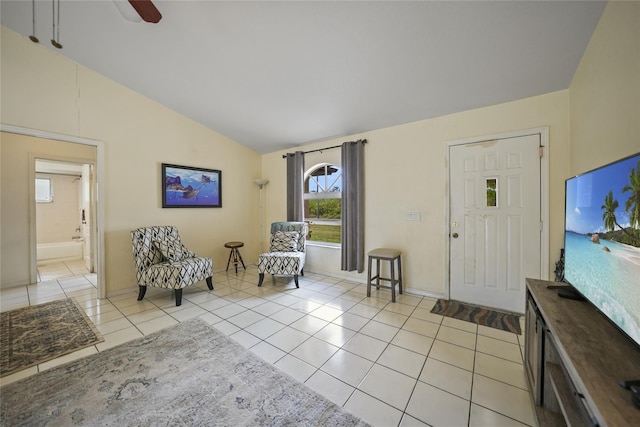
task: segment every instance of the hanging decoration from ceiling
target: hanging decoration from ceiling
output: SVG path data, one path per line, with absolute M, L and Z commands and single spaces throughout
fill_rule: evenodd
M 51 41 L 52 45 L 60 50 L 63 46 L 59 42 L 60 13 L 60 0 L 57 0 L 57 8 L 56 5 L 56 0 L 52 0 L 52 11 L 53 33 Z
M 36 36 L 36 30 L 35 9 L 35 0 L 32 0 L 32 32 L 30 36 L 29 37 L 30 40 L 35 43 L 39 43 L 39 39 Z

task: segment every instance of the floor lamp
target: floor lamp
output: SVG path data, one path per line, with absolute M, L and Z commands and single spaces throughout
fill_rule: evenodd
M 260 252 L 263 253 L 263 244 L 264 240 L 263 229 L 263 188 L 269 181 L 266 179 L 255 179 L 254 181 L 259 187 L 260 200 L 259 205 L 259 211 L 260 219 L 259 217 L 260 231 Z

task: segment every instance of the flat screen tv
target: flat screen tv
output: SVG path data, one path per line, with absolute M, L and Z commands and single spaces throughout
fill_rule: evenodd
M 601 167 L 566 180 L 564 253 L 565 253 L 564 276 L 566 281 L 588 300 L 636 344 L 640 347 L 640 152 Z

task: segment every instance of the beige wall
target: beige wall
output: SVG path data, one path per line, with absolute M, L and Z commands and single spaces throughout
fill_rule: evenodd
M 640 151 L 640 2 L 610 1 L 607 6 L 578 67 L 570 86 L 570 111 L 571 155 L 570 174 L 575 175 Z
M 90 164 L 96 157 L 96 147 L 55 141 L 1 132 L 0 137 L 0 188 L 1 208 L 0 213 L 1 249 L 0 271 L 2 288 L 28 283 L 30 279 L 30 264 L 35 252 L 30 250 L 30 242 L 35 243 L 35 237 L 31 235 L 30 220 L 35 214 L 35 202 L 30 199 L 34 192 L 35 166 L 35 157 L 52 158 Z
M 81 192 L 81 182 L 80 177 L 68 175 L 37 173 L 36 178 L 50 179 L 53 195 L 53 203 L 36 203 L 36 242 L 39 244 L 43 243 L 66 242 L 72 241 L 72 236 L 80 236 L 80 232 L 75 230 L 81 226 L 80 200 Z
M 446 154 L 448 141 L 548 126 L 550 130 L 550 197 L 553 208 L 550 214 L 550 263 L 552 267 L 559 255 L 562 244 L 564 181 L 568 170 L 568 91 L 561 91 L 532 98 L 403 125 L 321 142 L 300 148 L 306 150 L 336 145 L 345 141 L 365 138 L 369 141 L 365 148 L 366 209 L 365 220 L 365 251 L 379 246 L 396 247 L 403 251 L 404 280 L 408 289 L 432 295 L 442 295 L 445 290 L 445 224 L 447 189 L 446 184 L 447 175 Z M 271 181 L 266 188 L 266 224 L 286 217 L 285 166 L 281 151 L 263 156 L 263 176 Z M 306 270 L 324 272 L 364 282 L 365 274 L 345 273 L 340 271 L 340 252 L 338 248 L 310 247 Z M 305 160 L 307 168 L 322 161 L 339 162 L 339 149 L 308 155 Z M 407 212 L 422 212 L 422 221 L 406 221 Z
M 223 245 L 226 241 L 241 240 L 245 242 L 244 256 L 250 261 L 256 260 L 258 251 L 258 190 L 252 179 L 260 177 L 260 158 L 259 154 L 152 101 L 15 33 L 2 27 L 1 44 L 1 120 L 4 124 L 102 141 L 105 153 L 103 206 L 104 210 L 106 284 L 108 295 L 136 287 L 129 231 L 139 226 L 168 224 L 177 225 L 187 247 L 199 254 L 214 257 L 214 269 L 225 268 L 228 254 Z M 222 209 L 162 209 L 161 204 L 160 175 L 162 162 L 222 170 Z M 28 270 L 19 261 L 29 257 L 24 246 L 11 246 L 14 240 L 27 241 L 28 218 L 5 217 L 8 204 L 15 202 L 15 196 L 5 190 L 5 176 L 10 176 L 7 166 L 16 160 L 2 154 L 2 246 L 1 250 L 2 286 L 24 283 L 28 278 Z M 27 177 L 22 172 L 10 178 L 26 181 Z M 14 230 L 19 235 L 7 238 Z

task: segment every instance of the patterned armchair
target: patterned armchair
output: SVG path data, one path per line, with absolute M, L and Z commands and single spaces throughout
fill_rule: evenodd
M 213 291 L 212 274 L 213 265 L 211 257 L 198 257 L 181 243 L 180 237 L 177 228 L 172 226 L 154 226 L 141 228 L 131 231 L 133 251 L 136 267 L 136 277 L 139 289 L 138 301 L 142 300 L 146 292 L 147 286 L 153 286 L 174 289 L 176 298 L 176 306 L 180 306 L 182 299 L 182 289 L 201 280 L 205 279 L 209 289 Z
M 293 275 L 296 286 L 299 289 L 298 276 L 303 275 L 303 271 L 305 260 L 306 239 L 308 232 L 308 224 L 304 222 L 274 222 L 271 226 L 270 252 L 259 255 L 258 265 L 259 281 L 258 286 L 262 286 L 265 272 L 274 275 Z

